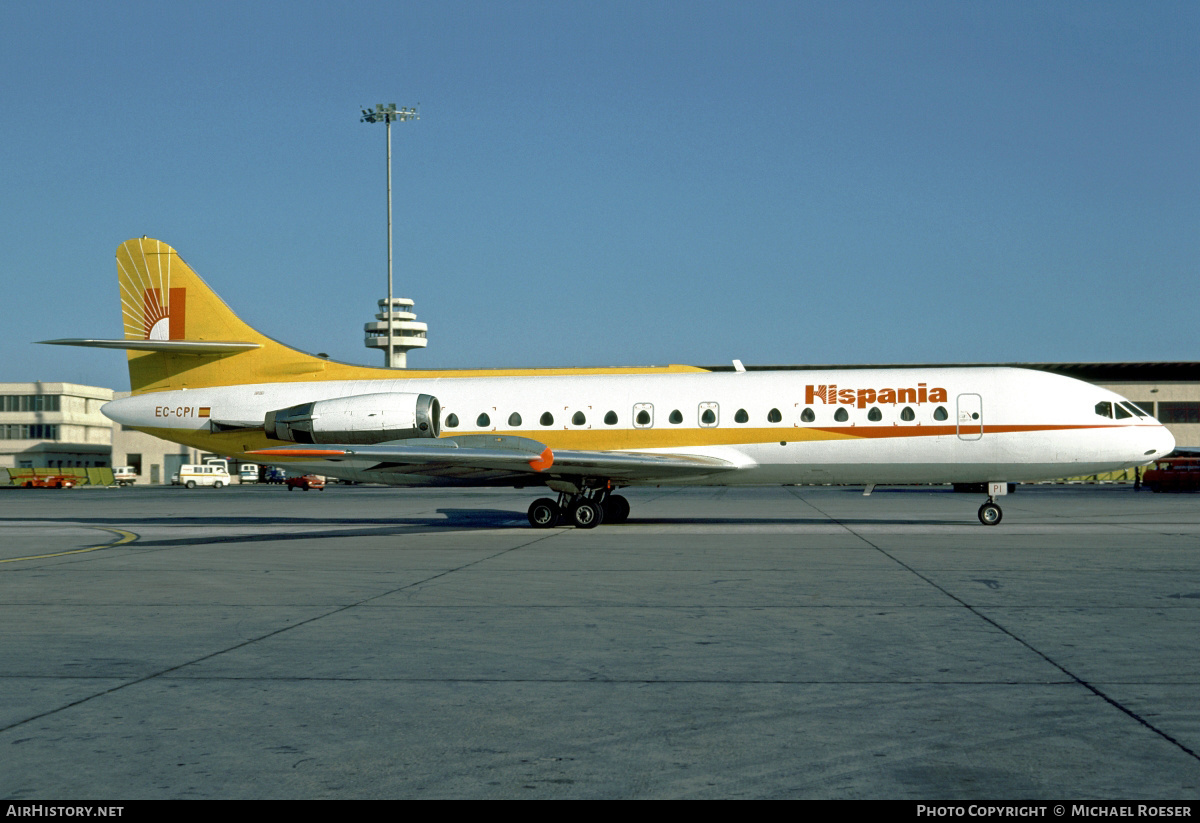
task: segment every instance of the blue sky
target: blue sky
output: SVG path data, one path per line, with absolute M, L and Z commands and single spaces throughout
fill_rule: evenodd
M 384 128 L 358 122 L 362 105 L 420 105 L 422 120 L 393 127 L 396 294 L 415 299 L 420 320 L 430 323 L 430 348 L 409 355 L 412 367 L 721 364 L 737 357 L 749 364 L 1159 360 L 1200 360 L 1195 330 L 1200 241 L 1200 9 L 1198 3 L 850 2 L 616 2 L 76 3 L 0 4 L 0 204 L 0 271 L 5 293 L 0 380 L 59 380 L 128 388 L 122 353 L 32 345 L 31 341 L 70 336 L 119 337 L 114 248 L 143 233 L 170 243 L 245 320 L 276 339 L 342 360 L 379 365 L 383 356 L 364 348 L 362 328 L 386 290 Z

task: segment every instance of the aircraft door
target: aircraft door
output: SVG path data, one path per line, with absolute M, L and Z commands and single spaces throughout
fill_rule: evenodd
M 957 398 L 958 417 L 957 432 L 959 438 L 965 440 L 976 440 L 981 438 L 983 433 L 982 400 L 981 396 L 977 394 L 960 394 Z

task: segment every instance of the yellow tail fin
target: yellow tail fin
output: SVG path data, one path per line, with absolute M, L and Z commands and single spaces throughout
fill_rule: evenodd
M 161 390 L 332 377 L 325 372 L 329 365 L 344 366 L 290 348 L 263 335 L 241 320 L 169 245 L 157 240 L 146 237 L 128 240 L 117 248 L 116 258 L 126 341 L 145 341 L 152 350 L 128 350 L 131 389 L 135 394 Z M 354 371 L 378 371 L 349 366 Z M 336 375 L 349 380 L 351 375 Z
M 554 369 L 497 369 L 440 371 L 402 370 L 366 367 L 330 360 L 298 351 L 258 332 L 240 319 L 168 244 L 146 237 L 125 241 L 116 252 L 125 340 L 56 340 L 45 343 L 127 349 L 132 393 L 136 394 L 190 388 L 319 380 L 354 380 L 392 378 L 612 374 L 701 372 L 705 369 L 678 365 L 661 367 Z

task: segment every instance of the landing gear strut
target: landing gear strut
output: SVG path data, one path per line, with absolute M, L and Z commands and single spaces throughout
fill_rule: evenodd
M 589 529 L 594 528 L 604 522 L 622 523 L 627 520 L 631 508 L 626 498 L 612 494 L 608 488 L 597 489 L 586 489 L 577 493 L 561 492 L 557 501 L 546 498 L 539 498 L 530 505 L 528 512 L 529 523 L 535 528 L 551 528 L 558 525 L 563 521 L 578 528 Z

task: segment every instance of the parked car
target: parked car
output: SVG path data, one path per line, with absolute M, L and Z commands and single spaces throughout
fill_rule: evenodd
M 1200 490 L 1200 458 L 1169 458 L 1155 462 L 1154 467 L 1144 472 L 1142 481 L 1143 485 L 1155 492 L 1179 492 Z
M 306 491 L 311 489 L 323 491 L 325 487 L 325 481 L 323 477 L 316 475 L 305 475 L 298 477 L 288 477 L 286 481 L 286 485 L 289 491 L 299 488 Z

